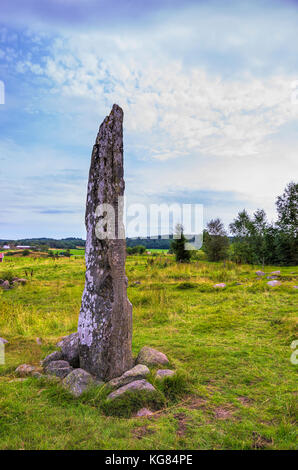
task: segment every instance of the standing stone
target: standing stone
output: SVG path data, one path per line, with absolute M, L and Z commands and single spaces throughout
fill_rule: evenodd
M 127 280 L 125 272 L 126 246 L 122 216 L 118 212 L 118 197 L 124 195 L 123 162 L 123 110 L 118 106 L 114 104 L 110 115 L 106 117 L 100 127 L 93 150 L 89 175 L 85 220 L 87 233 L 86 242 L 86 275 L 78 326 L 80 367 L 99 378 L 106 381 L 119 376 L 132 367 L 132 353 L 131 349 L 132 333 L 132 306 L 127 297 Z M 115 212 L 115 234 L 113 239 L 99 239 L 97 224 L 101 224 L 106 213 L 98 210 L 100 204 L 110 204 Z M 110 225 L 103 230 L 110 234 Z M 123 238 L 117 239 L 118 235 Z

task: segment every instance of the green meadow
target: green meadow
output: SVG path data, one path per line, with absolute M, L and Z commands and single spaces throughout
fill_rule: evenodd
M 128 295 L 133 305 L 134 330 L 133 335 L 133 352 L 135 357 L 142 346 L 151 346 L 167 354 L 172 366 L 183 376 L 183 384 L 172 394 L 163 389 L 165 400 L 161 409 L 148 418 L 107 416 L 100 405 L 104 391 L 94 389 L 77 399 L 73 398 L 57 384 L 36 378 L 18 379 L 14 371 L 19 364 L 28 363 L 38 367 L 42 358 L 55 349 L 55 345 L 60 338 L 76 330 L 84 281 L 84 256 L 57 259 L 22 257 L 7 257 L 0 267 L 0 279 L 9 272 L 18 277 L 29 276 L 27 284 L 5 291 L 0 288 L 0 336 L 10 341 L 5 350 L 5 364 L 0 366 L 0 449 L 280 449 L 297 449 L 297 365 L 291 363 L 291 344 L 297 337 L 297 290 L 292 286 L 297 285 L 298 267 L 265 267 L 266 275 L 277 269 L 281 270 L 281 286 L 269 288 L 266 276 L 259 279 L 254 272 L 261 266 L 236 265 L 232 263 L 209 263 L 202 257 L 187 264 L 176 264 L 172 255 L 161 254 L 127 256 L 126 270 L 129 281 Z M 226 289 L 214 289 L 213 284 L 226 282 Z M 150 379 L 154 384 L 154 373 Z

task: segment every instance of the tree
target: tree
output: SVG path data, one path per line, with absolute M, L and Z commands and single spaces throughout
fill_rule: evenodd
M 176 229 L 176 236 L 173 240 L 171 244 L 171 250 L 175 255 L 177 263 L 178 262 L 189 262 L 190 260 L 191 255 L 190 251 L 185 249 L 185 245 L 187 241 L 184 235 L 183 231 L 183 227 L 181 224 L 177 224 Z
M 219 218 L 213 219 L 207 224 L 207 229 L 204 233 L 204 250 L 206 253 L 209 261 L 217 261 L 222 260 L 227 258 L 228 254 L 229 244 L 229 240 L 223 224 L 221 220 Z
M 283 194 L 277 198 L 276 204 L 278 215 L 278 219 L 277 224 L 279 228 L 286 232 L 292 233 L 297 235 L 298 221 L 298 183 L 290 182 L 285 189 Z
M 285 189 L 283 194 L 277 198 L 276 205 L 278 214 L 277 229 L 275 240 L 275 246 L 277 263 L 295 265 L 298 263 L 298 239 L 297 235 L 298 229 L 298 183 L 290 182 Z

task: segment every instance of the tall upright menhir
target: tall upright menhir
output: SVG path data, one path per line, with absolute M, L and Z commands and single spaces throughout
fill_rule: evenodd
M 123 196 L 125 185 L 123 175 L 123 111 L 118 105 L 114 104 L 110 114 L 105 118 L 100 127 L 92 153 L 87 195 L 85 221 L 87 233 L 86 240 L 86 266 L 85 287 L 83 293 L 78 327 L 79 343 L 80 367 L 100 378 L 106 380 L 119 376 L 125 371 L 132 367 L 132 353 L 131 349 L 132 333 L 132 306 L 127 297 L 127 278 L 125 274 L 126 245 L 125 237 L 117 238 L 119 229 L 124 232 L 122 216 L 118 219 L 118 198 Z M 115 211 L 115 238 L 98 239 L 96 227 L 103 217 L 103 213 L 97 209 L 103 204 L 109 204 Z

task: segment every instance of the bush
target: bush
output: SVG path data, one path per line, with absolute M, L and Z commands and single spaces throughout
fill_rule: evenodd
M 177 263 L 178 262 L 189 262 L 191 257 L 191 252 L 188 250 L 186 250 L 185 245 L 187 241 L 184 235 L 182 225 L 178 224 L 176 227 L 176 232 L 177 238 L 172 241 L 171 246 L 171 250 L 175 255 Z
M 12 272 L 14 271 L 8 270 L 4 272 L 1 275 L 1 279 L 9 281 L 9 283 L 12 283 L 13 279 L 14 278 L 16 277 L 14 273 Z

